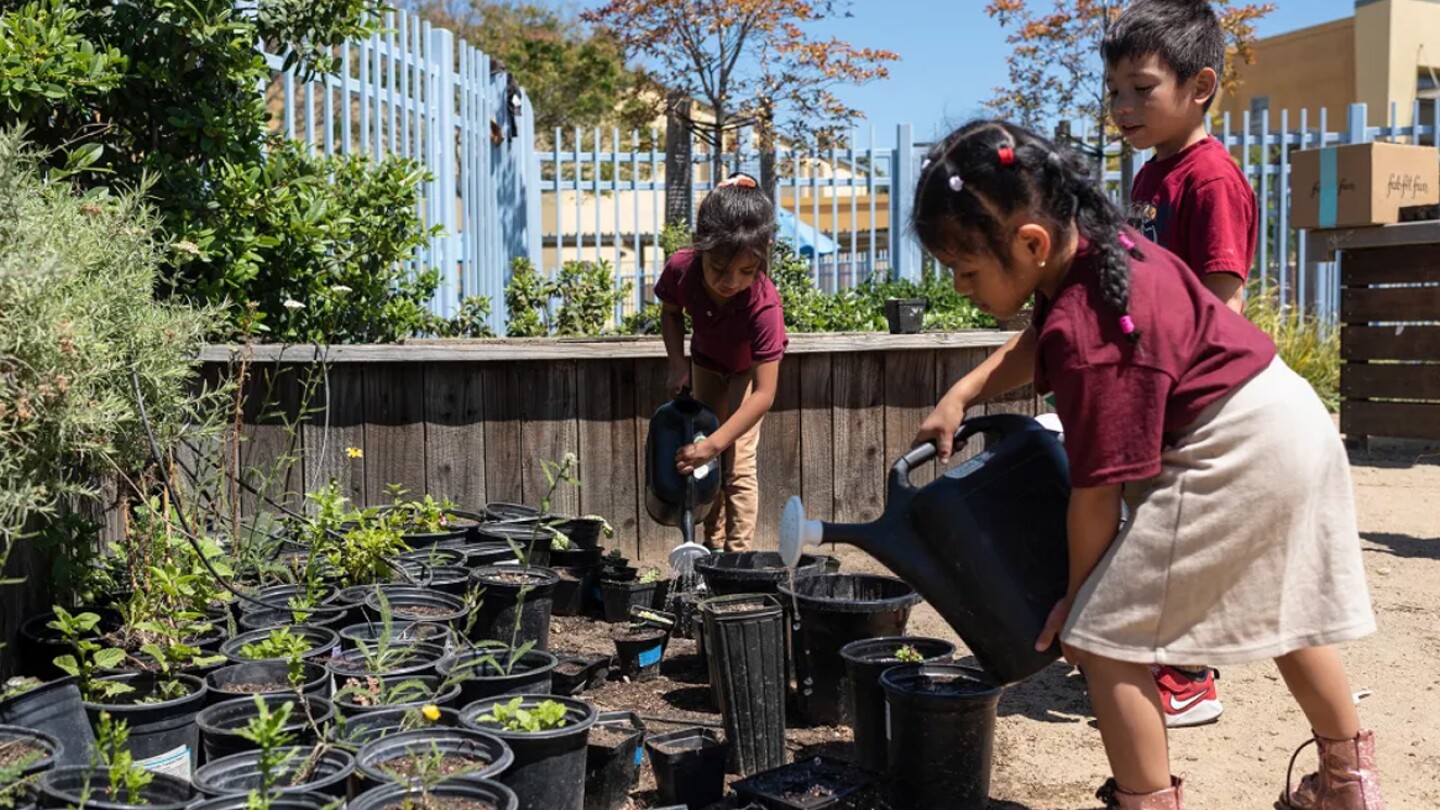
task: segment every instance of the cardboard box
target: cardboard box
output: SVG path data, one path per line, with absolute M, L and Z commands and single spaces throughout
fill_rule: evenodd
M 1305 229 L 1372 226 L 1399 223 L 1401 208 L 1440 203 L 1440 152 L 1434 147 L 1375 142 L 1302 151 L 1292 153 L 1290 226 Z

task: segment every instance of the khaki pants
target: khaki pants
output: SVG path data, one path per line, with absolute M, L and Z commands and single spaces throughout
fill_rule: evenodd
M 755 531 L 758 508 L 758 487 L 756 475 L 756 451 L 762 419 L 738 439 L 723 454 L 724 479 L 721 496 L 704 520 L 705 544 L 713 550 L 748 551 L 751 547 Z M 753 390 L 753 371 L 734 374 L 724 374 L 692 365 L 691 376 L 693 395 L 714 411 L 722 425 L 738 409 L 742 401 Z

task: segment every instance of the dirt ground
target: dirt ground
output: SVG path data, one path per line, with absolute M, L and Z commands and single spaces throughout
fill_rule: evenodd
M 1369 692 L 1361 703 L 1362 721 L 1376 731 L 1384 790 L 1390 810 L 1440 808 L 1440 692 L 1435 674 L 1440 667 L 1440 458 L 1357 453 L 1352 458 L 1365 561 L 1381 631 L 1342 649 L 1354 692 Z M 1008 691 L 1001 701 L 991 793 L 991 810 L 1095 810 L 1095 789 L 1109 773 L 1080 675 L 1063 663 Z M 1187 804 L 1192 810 L 1270 808 L 1282 789 L 1292 750 L 1307 738 L 1307 726 L 1271 663 L 1224 667 L 1219 687 L 1226 714 L 1211 726 L 1171 732 L 1172 769 L 1187 776 Z M 709 706 L 704 676 L 690 642 L 675 641 L 667 655 L 663 679 L 648 683 L 613 683 L 585 696 L 603 708 L 634 708 L 653 716 L 716 723 L 721 719 Z M 849 729 L 807 728 L 788 732 L 791 754 L 822 753 L 848 755 Z M 555 646 L 613 650 L 599 625 L 557 619 Z M 922 603 L 912 615 L 908 632 L 959 640 L 934 611 Z M 851 548 L 838 549 L 846 571 L 884 571 L 870 557 Z M 646 764 L 632 807 L 653 807 L 654 783 Z M 1314 752 L 1303 752 L 1296 771 L 1313 767 Z M 650 723 L 652 732 L 676 727 Z

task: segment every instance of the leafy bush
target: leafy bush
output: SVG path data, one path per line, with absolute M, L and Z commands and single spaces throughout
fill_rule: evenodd
M 153 293 L 163 252 L 151 234 L 156 219 L 134 193 L 114 198 L 101 190 L 77 197 L 68 184 L 40 177 L 40 155 L 23 147 L 19 133 L 0 132 L 0 260 L 0 447 L 0 558 L 24 530 L 56 523 L 63 500 L 93 495 L 96 480 L 119 471 L 131 476 L 148 465 L 150 450 L 134 394 L 131 369 L 138 376 L 148 415 L 162 448 L 170 448 L 198 407 L 193 387 L 197 353 L 217 312 L 154 301 Z
M 526 258 L 517 258 L 512 265 L 512 273 L 505 292 L 508 319 L 507 335 L 514 337 L 534 337 L 555 334 L 565 336 L 599 335 L 609 331 L 615 308 L 633 290 L 630 281 L 618 287 L 609 262 L 565 262 L 554 280 L 547 279 Z M 559 306 L 553 307 L 558 298 Z
M 1338 410 L 1340 399 L 1339 387 L 1341 366 L 1339 329 L 1308 313 L 1289 306 L 1280 306 L 1277 289 L 1273 287 L 1263 292 L 1255 284 L 1248 291 L 1245 307 L 1245 316 L 1269 335 L 1276 344 L 1280 358 L 1311 385 L 1327 408 L 1333 412 Z

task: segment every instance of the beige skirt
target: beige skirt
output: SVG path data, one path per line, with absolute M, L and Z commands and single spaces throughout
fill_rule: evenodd
M 1132 517 L 1080 590 L 1061 638 L 1078 649 L 1121 661 L 1162 664 L 1232 664 L 1277 657 L 1299 649 L 1353 640 L 1375 631 L 1359 543 L 1348 457 L 1335 425 L 1310 386 L 1277 358 L 1268 369 L 1211 407 L 1162 454 L 1162 471 L 1154 478 L 1125 485 L 1125 498 Z

